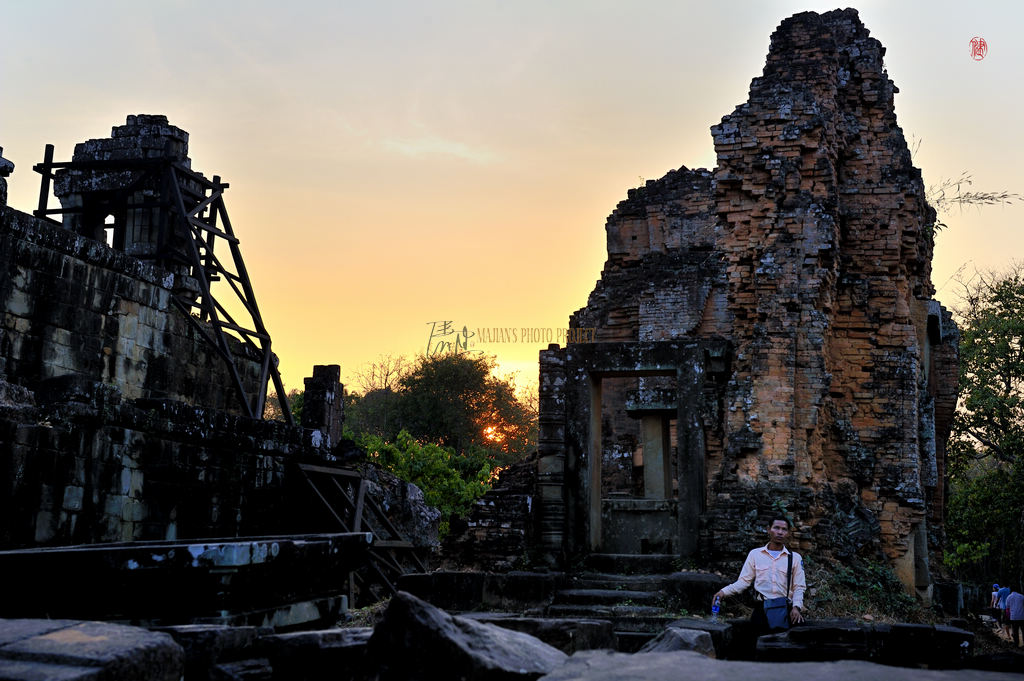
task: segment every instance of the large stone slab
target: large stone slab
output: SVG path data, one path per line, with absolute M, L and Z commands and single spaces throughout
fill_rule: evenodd
M 184 649 L 185 669 L 185 678 L 190 680 L 207 678 L 211 668 L 220 662 L 238 660 L 251 655 L 261 631 L 255 627 L 234 627 L 221 625 L 195 624 L 162 627 L 158 630 L 170 635 Z
M 941 667 L 954 668 L 962 666 L 972 653 L 974 634 L 968 631 L 944 625 L 867 623 L 844 619 L 810 621 L 783 633 L 759 637 L 757 644 L 757 659 L 764 661 L 818 661 L 842 659 L 848 660 L 855 659 L 872 660 L 894 665 Z
M 9 681 L 32 681 L 43 679 L 85 681 L 93 679 L 107 681 L 179 681 L 184 667 L 184 651 L 169 635 L 128 626 L 96 622 L 29 620 L 0 620 L 0 678 Z
M 72 626 L 78 622 L 74 620 L 63 620 L 9 619 L 2 619 L 0 623 L 0 648 L 9 644 Z
M 546 618 L 517 617 L 491 613 L 471 613 L 463 616 L 482 622 L 528 634 L 568 654 L 581 650 L 608 648 L 612 650 L 615 646 L 615 633 L 611 621 L 596 619 Z
M 373 632 L 371 628 L 355 627 L 351 628 L 296 632 L 264 636 L 260 641 L 277 678 L 293 680 L 326 680 L 337 681 L 343 678 L 359 678 L 364 670 L 368 642 Z
M 543 606 L 550 602 L 557 590 L 564 587 L 566 580 L 564 573 L 554 572 L 517 572 L 501 573 L 450 571 L 440 571 L 403 575 L 397 582 L 398 589 L 412 594 L 446 610 L 465 611 L 487 609 L 521 608 L 528 606 Z
M 361 565 L 373 539 L 369 532 L 264 537 L 125 542 L 0 551 L 0 573 L 7 577 L 0 585 L 0 615 L 29 618 L 52 616 L 80 619 L 95 618 L 167 625 L 198 621 L 213 624 L 291 626 L 319 621 L 336 623 L 345 604 L 341 594 L 347 589 L 347 573 Z M 75 574 L 80 580 L 67 580 L 67 574 Z M 290 578 L 299 573 L 303 579 Z
M 367 650 L 368 663 L 376 667 L 379 681 L 405 681 L 443 678 L 473 680 L 480 679 L 535 679 L 554 670 L 568 659 L 564 653 L 529 635 L 462 617 L 453 616 L 408 593 L 399 592 L 392 599 L 382 621 L 375 629 Z
M 718 658 L 726 656 L 732 644 L 733 637 L 734 623 L 730 621 L 693 618 L 682 618 L 671 622 L 667 627 L 672 628 L 693 630 L 706 632 L 710 637 Z
M 540 679 L 544 681 L 685 681 L 777 681 L 781 679 L 846 681 L 1020 681 L 1020 676 L 1015 674 L 969 670 L 925 670 L 886 666 L 864 661 L 854 661 L 768 664 L 764 663 L 715 660 L 691 651 L 634 655 L 604 651 L 584 651 L 575 654 L 562 666 Z
M 262 658 L 251 659 L 224 663 L 216 665 L 211 669 L 209 677 L 210 681 L 271 681 L 274 677 L 274 671 L 271 667 L 269 660 Z
M 103 669 L 77 666 L 59 665 L 38 662 L 0 659 L 0 679 L 10 681 L 98 681 L 103 678 Z
M 704 631 L 670 627 L 646 644 L 637 652 L 645 654 L 652 653 L 680 651 L 693 651 L 712 658 L 716 657 L 715 649 L 710 634 Z

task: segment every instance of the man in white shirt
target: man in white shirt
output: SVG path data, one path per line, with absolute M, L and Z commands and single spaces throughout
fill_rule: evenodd
M 740 593 L 753 584 L 756 591 L 765 599 L 788 597 L 791 601 L 790 620 L 792 624 L 803 622 L 803 600 L 806 584 L 801 555 L 795 552 L 790 552 L 785 544 L 791 529 L 790 520 L 781 514 L 772 518 L 768 531 L 768 545 L 749 551 L 737 581 L 725 587 L 716 593 L 713 600 Z M 763 609 L 758 605 L 754 610 L 751 619 L 760 631 L 767 631 L 767 623 Z M 787 588 L 787 574 L 790 554 L 792 557 L 792 572 L 791 585 Z

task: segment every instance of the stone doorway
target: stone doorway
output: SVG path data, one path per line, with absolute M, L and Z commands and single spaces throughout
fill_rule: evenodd
M 677 410 L 674 372 L 661 375 L 630 376 L 600 379 L 600 433 L 594 434 L 592 442 L 600 442 L 600 483 L 591 489 L 600 490 L 600 516 L 591 520 L 600 527 L 600 543 L 593 549 L 604 553 L 625 554 L 675 554 L 679 550 L 678 501 L 679 486 L 675 427 Z
M 697 558 L 706 492 L 706 462 L 705 425 L 719 413 L 721 391 L 731 352 L 728 342 L 706 341 L 597 342 L 573 344 L 561 349 L 556 344 L 541 352 L 537 503 L 534 508 L 543 547 L 553 565 L 562 564 L 593 553 L 621 553 L 635 555 L 673 555 L 682 559 Z M 606 458 L 618 466 L 607 473 Z

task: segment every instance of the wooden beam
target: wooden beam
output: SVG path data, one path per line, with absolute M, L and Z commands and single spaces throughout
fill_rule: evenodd
M 334 518 L 345 532 L 349 532 L 350 531 L 347 525 L 341 517 L 336 512 L 331 504 L 321 492 L 312 479 L 300 465 L 300 468 L 306 481 L 317 495 Z
M 363 509 L 368 485 L 365 479 L 360 479 L 355 507 L 353 523 L 356 532 L 361 526 Z
M 326 467 L 313 464 L 300 463 L 298 466 L 305 471 L 324 473 L 332 475 L 338 475 L 348 477 L 362 478 L 362 476 L 356 471 L 350 469 Z

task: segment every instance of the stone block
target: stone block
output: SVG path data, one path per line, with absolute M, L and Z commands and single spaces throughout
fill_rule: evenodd
M 571 619 L 518 617 L 492 613 L 471 613 L 463 616 L 482 622 L 528 634 L 570 655 L 579 650 L 615 648 L 615 634 L 612 623 L 606 620 Z
M 49 678 L 154 681 L 178 681 L 183 671 L 183 651 L 168 635 L 133 627 L 95 622 L 63 622 L 56 628 L 49 621 L 32 632 L 33 625 L 23 620 L 0 620 L 0 633 L 10 627 L 17 629 L 13 634 L 0 634 L 0 672 L 13 679 Z
M 963 681 L 982 681 L 995 678 L 986 672 L 959 670 L 952 677 L 949 672 L 884 666 L 870 662 L 860 661 L 791 663 L 766 664 L 751 662 L 714 660 L 692 651 L 632 655 L 607 651 L 583 651 L 575 654 L 561 667 L 540 678 L 544 681 L 632 681 L 639 678 L 648 681 L 673 681 L 682 678 L 705 679 L 745 679 L 749 681 L 758 681 L 783 678 L 826 679 L 833 681 L 944 681 L 954 678 Z M 998 677 L 1008 680 L 1014 677 L 1006 674 Z
M 693 651 L 712 658 L 716 657 L 716 652 L 709 632 L 692 629 L 686 629 L 670 626 L 657 636 L 642 647 L 637 652 L 642 654 L 679 651 Z
M 256 627 L 246 626 L 238 627 L 204 624 L 192 624 L 153 628 L 169 635 L 182 647 L 184 654 L 184 666 L 185 678 L 203 678 L 208 674 L 211 667 L 223 660 L 236 660 L 252 655 L 257 649 L 256 645 L 260 632 Z
M 27 293 L 18 289 L 14 289 L 10 293 L 5 301 L 5 310 L 10 314 L 18 317 L 25 318 L 31 317 L 35 308 L 35 299 Z
M 142 501 L 133 498 L 129 498 L 123 504 L 121 510 L 121 520 L 127 523 L 136 523 L 144 521 L 148 515 L 148 509 L 146 503 Z
M 0 677 L 8 681 L 103 681 L 111 677 L 102 669 L 91 667 L 68 665 L 20 660 L 10 660 L 0 658 Z
M 72 626 L 78 622 L 74 620 L 46 620 L 24 619 L 0 619 L 0 648 L 16 642 L 28 639 Z
M 213 666 L 210 671 L 209 678 L 213 681 L 270 681 L 276 676 L 269 659 L 265 658 L 254 658 L 238 661 L 221 663 Z
M 404 592 L 399 592 L 392 599 L 381 623 L 377 625 L 368 645 L 367 654 L 382 681 L 433 676 L 438 669 L 444 669 L 445 677 L 482 678 L 487 674 L 509 679 L 535 679 L 558 668 L 567 659 L 564 653 L 526 634 L 449 615 Z M 418 655 L 394 655 L 396 649 L 418 650 Z
M 120 484 L 119 491 L 122 496 L 129 497 L 132 491 L 132 472 L 130 468 L 125 467 L 120 470 Z
M 316 678 L 322 675 L 324 669 L 343 670 L 353 677 L 358 677 L 364 669 L 366 647 L 373 632 L 372 628 L 355 627 L 357 628 L 335 629 L 268 635 L 261 638 L 260 643 L 270 661 L 276 676 L 286 678 Z
M 122 509 L 126 499 L 123 495 L 113 494 L 108 494 L 104 497 L 103 506 L 103 510 L 104 514 L 121 518 Z
M 56 518 L 54 513 L 49 510 L 40 510 L 35 517 L 35 528 L 34 539 L 35 543 L 40 544 L 48 542 L 55 536 L 56 530 Z
M 62 508 L 67 511 L 80 511 L 82 508 L 82 504 L 84 496 L 84 488 L 76 486 L 69 486 L 64 489 Z

